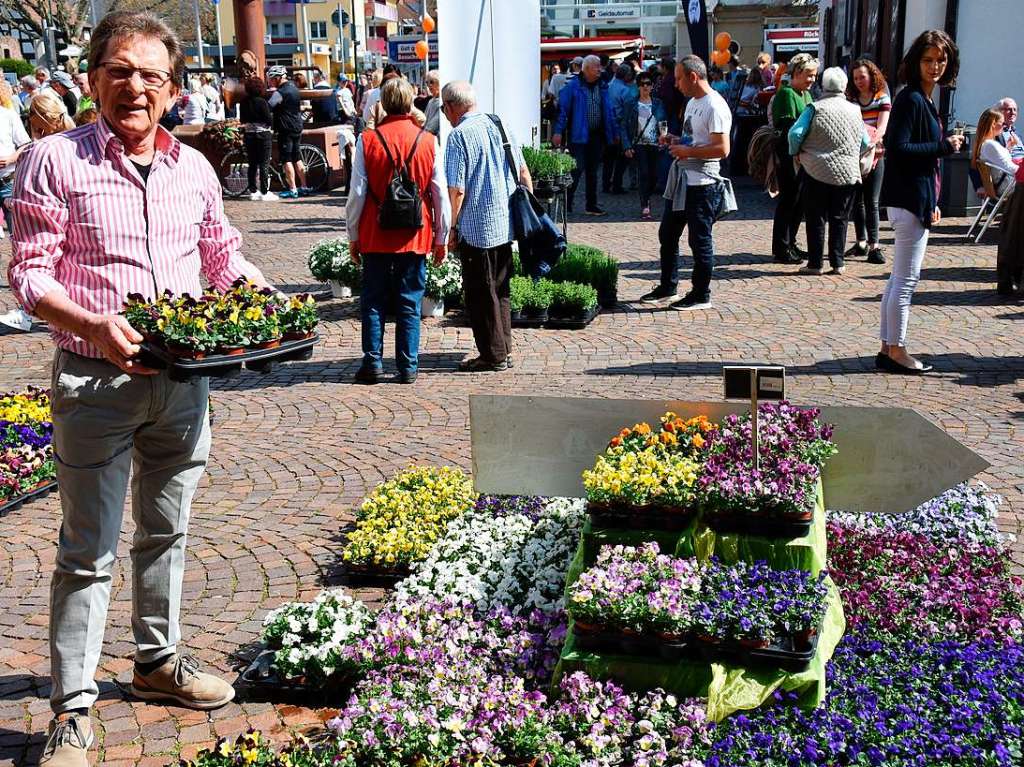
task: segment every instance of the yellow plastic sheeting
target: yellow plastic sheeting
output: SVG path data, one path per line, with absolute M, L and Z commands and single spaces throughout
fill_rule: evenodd
M 800 706 L 809 709 L 818 706 L 825 698 L 825 668 L 845 630 L 845 619 L 838 591 L 831 579 L 827 579 L 829 590 L 828 602 L 816 653 L 807 670 L 795 673 L 765 668 L 752 669 L 716 663 L 709 664 L 699 660 L 668 661 L 657 657 L 637 657 L 576 650 L 574 637 L 570 630 L 552 683 L 555 689 L 562 676 L 581 670 L 594 678 L 614 680 L 630 690 L 643 691 L 659 687 L 683 697 L 708 697 L 708 717 L 718 722 L 736 711 L 757 708 L 770 698 L 776 690 L 798 693 Z

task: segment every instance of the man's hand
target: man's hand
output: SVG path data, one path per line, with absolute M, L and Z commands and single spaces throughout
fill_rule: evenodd
M 631 149 L 628 149 L 624 150 L 624 154 L 627 158 L 632 159 L 634 156 L 634 150 L 630 148 Z
M 433 262 L 435 267 L 439 267 L 445 261 L 447 249 L 445 244 L 441 243 L 439 244 L 435 244 L 432 251 L 433 255 Z
M 361 265 L 361 256 L 358 242 L 353 242 L 349 241 L 349 249 L 350 257 L 353 263 L 357 265 Z
M 122 315 L 95 315 L 88 320 L 82 337 L 91 344 L 99 349 L 106 359 L 127 374 L 152 375 L 159 372 L 136 363 L 132 358 L 139 353 L 143 338 L 128 322 Z
M 553 147 L 556 148 L 560 147 L 562 138 L 560 134 L 553 134 L 551 141 Z
M 690 158 L 691 154 L 691 147 L 680 144 L 670 146 L 669 152 L 674 159 L 681 160 Z

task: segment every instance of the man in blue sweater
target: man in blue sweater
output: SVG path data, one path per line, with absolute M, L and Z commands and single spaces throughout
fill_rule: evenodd
M 578 165 L 573 173 L 573 181 L 568 194 L 568 208 L 572 210 L 574 198 L 581 174 L 585 176 L 586 214 L 594 216 L 607 215 L 597 204 L 597 174 L 605 146 L 617 140 L 617 127 L 609 97 L 608 86 L 601 81 L 601 63 L 599 57 L 591 55 L 584 59 L 581 75 L 567 82 L 559 96 L 559 116 L 555 124 L 552 145 L 560 147 L 564 139 Z

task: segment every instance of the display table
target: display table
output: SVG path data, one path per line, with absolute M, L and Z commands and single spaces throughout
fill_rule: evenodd
M 716 532 L 702 523 L 698 517 L 688 528 L 676 531 L 627 529 L 595 527 L 590 520 L 585 523 L 578 548 L 567 574 L 567 588 L 572 585 L 581 573 L 595 562 L 601 547 L 608 545 L 638 546 L 648 542 L 657 542 L 662 553 L 682 558 L 695 557 L 704 562 L 715 556 L 725 563 L 766 561 L 774 569 L 803 569 L 817 576 L 826 566 L 827 547 L 826 538 L 826 520 L 822 486 L 819 479 L 813 520 L 810 532 L 805 536 L 789 539 L 771 538 Z
M 664 660 L 659 657 L 630 656 L 577 650 L 574 633 L 571 626 L 551 685 L 555 690 L 564 675 L 582 670 L 595 679 L 612 679 L 629 690 L 641 691 L 659 688 L 683 697 L 708 697 L 707 712 L 710 719 L 718 722 L 736 711 L 754 709 L 769 699 L 776 690 L 797 693 L 800 707 L 810 710 L 824 701 L 826 690 L 826 666 L 845 631 L 845 619 L 838 590 L 828 578 L 829 598 L 816 654 L 807 670 L 793 673 L 767 668 L 747 668 L 720 663 L 709 663 L 698 660 Z

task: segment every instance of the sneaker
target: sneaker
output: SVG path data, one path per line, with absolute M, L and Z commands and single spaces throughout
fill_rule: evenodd
M 807 252 L 800 249 L 797 246 L 793 245 L 790 250 L 791 255 L 801 261 L 806 261 L 809 257 Z
M 842 275 L 846 272 L 846 267 L 842 265 L 834 267 L 830 270 L 830 274 L 837 275 Z
M 417 379 L 417 371 L 403 371 L 405 372 L 399 372 L 396 381 L 401 384 L 414 384 Z
M 774 261 L 777 263 L 792 265 L 798 264 L 803 262 L 803 258 L 796 254 L 792 248 L 784 252 L 777 252 L 773 254 Z
M 383 370 L 379 369 L 364 367 L 360 367 L 354 377 L 354 382 L 366 385 L 373 385 L 379 383 L 383 376 Z
M 257 191 L 253 192 L 248 196 L 251 201 L 262 201 L 264 198 L 263 194 Z
M 56 715 L 50 723 L 48 730 L 48 738 L 39 762 L 40 767 L 88 767 L 87 753 L 94 740 L 90 717 L 73 712 Z
M 480 357 L 465 360 L 458 365 L 459 372 L 496 372 L 506 370 L 508 367 L 507 360 L 502 360 L 499 362 L 490 362 Z
M 19 308 L 16 308 L 0 316 L 0 324 L 25 332 L 31 331 L 33 322 L 32 317 Z
M 862 257 L 868 254 L 868 250 L 866 246 L 856 243 L 844 252 L 844 257 L 848 258 L 853 257 Z
M 309 187 L 300 187 L 298 190 L 298 195 L 301 197 L 311 196 L 315 193 L 313 189 Z
M 161 700 L 174 702 L 184 707 L 201 710 L 210 710 L 222 707 L 235 698 L 235 691 L 231 684 L 217 677 L 200 671 L 198 661 L 191 656 L 172 653 L 162 665 L 147 674 L 142 674 L 136 666 L 131 686 L 131 692 L 135 697 L 145 700 Z
M 705 309 L 712 307 L 712 303 L 709 297 L 701 299 L 696 298 L 692 293 L 687 293 L 683 298 L 671 304 L 669 308 L 679 311 L 685 311 Z
M 652 219 L 650 207 L 646 207 L 642 209 L 641 215 L 644 220 L 648 220 Z
M 797 273 L 804 275 L 823 275 L 823 267 L 813 267 L 806 265 L 800 267 Z
M 279 200 L 279 196 L 271 191 L 269 191 L 262 195 L 262 201 L 267 202 L 274 202 Z
M 873 264 L 885 264 L 886 262 L 885 257 L 881 248 L 877 246 L 875 246 L 868 251 L 867 256 L 867 262 Z
M 509 354 L 506 358 L 505 363 L 506 361 L 506 367 L 510 369 L 514 367 L 514 362 L 513 355 Z
M 602 217 L 607 215 L 607 212 L 597 206 L 587 207 L 585 210 L 585 214 L 589 216 L 598 217 Z
M 297 190 L 292 189 L 283 191 L 277 196 L 281 199 L 294 199 L 299 197 L 299 194 Z
M 675 286 L 669 287 L 659 285 L 651 291 L 641 296 L 639 300 L 645 303 L 657 303 L 670 298 L 676 298 L 677 294 L 677 290 Z

